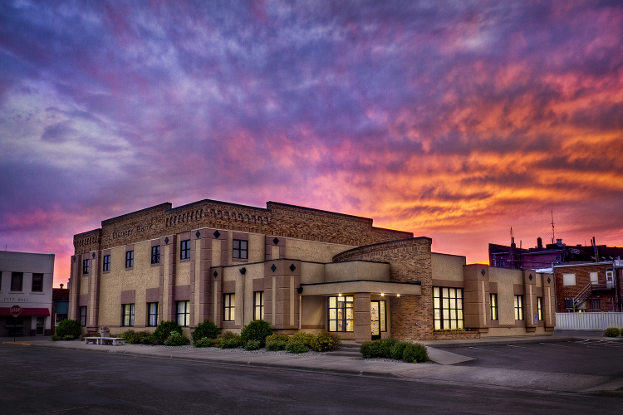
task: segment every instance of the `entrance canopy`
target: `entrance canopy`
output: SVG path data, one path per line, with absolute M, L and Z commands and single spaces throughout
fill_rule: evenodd
M 410 283 L 363 280 L 356 280 L 352 281 L 345 281 L 307 284 L 300 284 L 299 293 L 304 296 L 309 295 L 328 295 L 340 293 L 374 293 L 392 295 L 421 295 L 421 286 L 420 282 Z
M 48 308 L 34 308 L 22 307 L 22 311 L 19 317 L 26 316 L 34 316 L 39 317 L 50 316 L 50 312 Z M 11 315 L 10 311 L 10 307 L 0 307 L 0 317 L 10 317 Z

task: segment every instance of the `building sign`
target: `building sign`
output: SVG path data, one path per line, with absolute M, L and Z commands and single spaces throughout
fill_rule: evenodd
M 10 307 L 10 314 L 15 318 L 19 317 L 20 316 L 22 312 L 22 308 L 18 305 L 14 305 Z

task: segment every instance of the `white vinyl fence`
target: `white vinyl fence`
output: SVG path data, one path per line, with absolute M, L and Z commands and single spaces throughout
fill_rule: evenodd
M 556 313 L 556 329 L 563 330 L 602 330 L 608 327 L 623 327 L 623 312 L 583 312 L 579 313 Z

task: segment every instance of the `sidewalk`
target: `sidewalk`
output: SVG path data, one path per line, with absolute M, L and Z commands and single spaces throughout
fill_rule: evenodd
M 432 382 L 502 387 L 543 391 L 572 392 L 592 392 L 620 390 L 623 386 L 623 379 L 613 380 L 605 376 L 583 375 L 574 375 L 534 371 L 487 368 L 471 366 L 453 366 L 473 359 L 449 351 L 445 349 L 454 345 L 482 344 L 503 344 L 529 341 L 533 342 L 564 341 L 567 337 L 559 336 L 537 336 L 528 338 L 496 338 L 465 341 L 421 342 L 427 345 L 429 356 L 434 363 L 409 364 L 399 361 L 383 359 L 366 359 L 336 354 L 311 352 L 297 355 L 286 352 L 248 351 L 239 349 L 196 348 L 192 346 L 171 347 L 166 346 L 133 345 L 109 346 L 89 344 L 79 341 L 51 341 L 49 337 L 28 337 L 16 339 L 17 344 L 12 346 L 13 338 L 2 338 L 3 347 L 30 347 L 72 349 L 124 354 L 163 359 L 181 359 L 215 363 L 257 366 L 353 375 L 394 377 L 412 381 Z

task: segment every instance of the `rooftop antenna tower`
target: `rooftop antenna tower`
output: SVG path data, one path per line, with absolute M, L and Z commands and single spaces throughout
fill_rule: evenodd
M 551 218 L 552 234 L 552 238 L 551 243 L 554 244 L 555 242 L 555 226 L 554 228 L 555 222 L 554 224 L 553 210 L 551 210 Z

